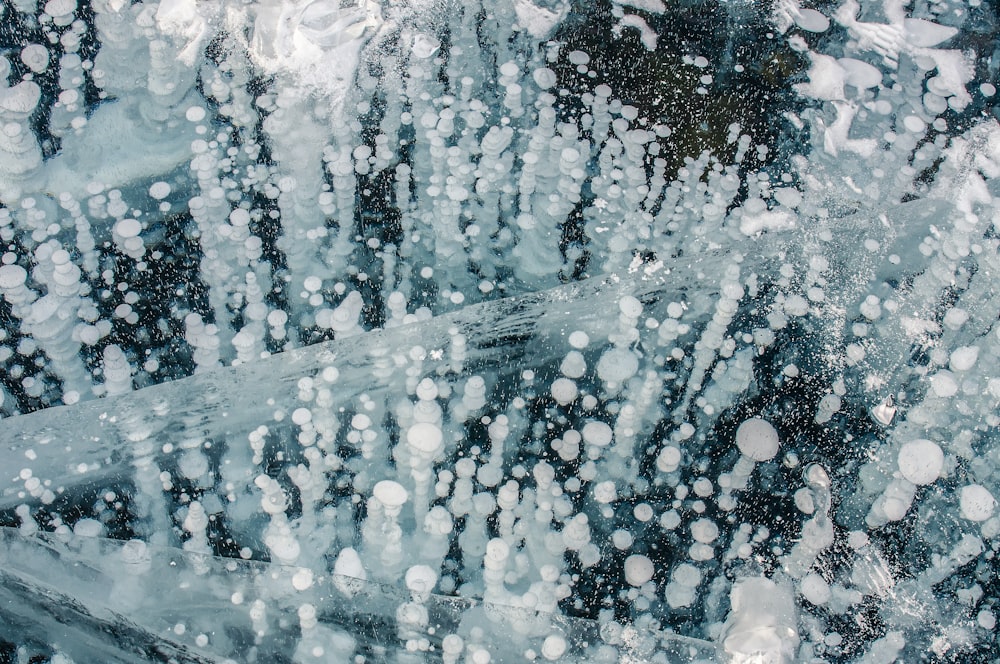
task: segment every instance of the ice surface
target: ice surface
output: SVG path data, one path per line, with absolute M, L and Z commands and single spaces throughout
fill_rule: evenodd
M 20 0 L 0 6 L 0 480 L 0 661 L 398 662 L 836 662 L 997 660 L 1000 455 L 999 129 L 995 104 L 997 12 L 989 3 L 861 1 L 719 5 L 521 0 L 486 3 L 271 0 L 241 2 Z

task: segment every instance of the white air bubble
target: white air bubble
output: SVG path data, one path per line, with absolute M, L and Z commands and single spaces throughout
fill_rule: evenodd
M 292 422 L 299 426 L 303 426 L 312 420 L 312 412 L 307 408 L 299 408 L 292 412 Z
M 200 106 L 192 106 L 186 110 L 185 115 L 187 120 L 193 123 L 201 122 L 206 117 L 206 111 L 204 107 Z
M 639 367 L 639 360 L 635 353 L 626 348 L 615 347 L 608 350 L 603 354 L 598 362 L 596 370 L 598 375 L 601 380 L 615 385 L 619 385 L 636 374 Z
M 818 11 L 807 8 L 803 8 L 798 11 L 798 14 L 795 18 L 796 25 L 806 31 L 816 33 L 821 33 L 826 31 L 830 25 L 830 20 L 823 14 Z
M 568 378 L 559 378 L 552 382 L 551 391 L 552 396 L 560 406 L 565 406 L 570 404 L 577 398 L 578 391 L 576 382 Z
M 944 457 L 942 450 L 936 443 L 925 439 L 917 439 L 904 444 L 898 454 L 898 464 L 900 472 L 904 478 L 916 485 L 924 485 L 929 484 L 937 480 L 943 467 Z
M 568 339 L 570 346 L 578 350 L 581 350 L 587 347 L 590 341 L 588 334 L 582 331 L 578 330 L 571 333 L 570 334 Z
M 533 79 L 538 87 L 544 90 L 553 87 L 557 82 L 557 78 L 555 72 L 548 68 L 538 68 L 533 73 Z
M 817 574 L 808 574 L 801 580 L 799 589 L 802 596 L 814 605 L 822 605 L 829 601 L 831 597 L 831 592 L 828 584 L 822 577 Z
M 556 635 L 548 635 L 543 642 L 541 650 L 542 656 L 546 659 L 552 661 L 560 659 L 567 650 L 567 645 L 566 641 L 562 636 Z
M 903 123 L 907 130 L 912 133 L 922 133 L 926 127 L 925 122 L 918 117 L 911 115 L 904 118 Z
M 377 483 L 372 490 L 372 495 L 381 503 L 387 507 L 399 507 L 406 503 L 408 497 L 408 493 L 402 485 L 392 480 L 384 480 Z
M 646 555 L 631 555 L 626 558 L 624 568 L 626 581 L 631 585 L 637 587 L 642 585 L 652 579 L 654 572 L 654 567 L 652 562 Z
M 49 62 L 49 54 L 47 49 L 40 44 L 29 44 L 23 48 L 20 54 L 21 61 L 34 73 L 42 73 L 48 68 Z
M 742 454 L 751 459 L 758 462 L 768 461 L 776 455 L 779 447 L 779 437 L 777 431 L 770 423 L 760 418 L 752 418 L 743 422 L 738 428 L 736 434 L 736 443 Z
M 171 187 L 167 182 L 161 181 L 157 181 L 150 186 L 148 192 L 151 197 L 156 200 L 161 200 L 167 197 L 171 191 Z
M 983 485 L 974 484 L 963 487 L 960 491 L 960 506 L 963 517 L 972 521 L 980 522 L 985 521 L 991 517 L 997 505 L 997 501 L 991 493 Z
M 434 453 L 441 448 L 443 440 L 443 434 L 440 428 L 434 424 L 423 422 L 415 424 L 408 429 L 406 435 L 407 443 L 414 448 L 426 454 Z
M 613 432 L 610 426 L 604 422 L 596 421 L 589 421 L 584 426 L 581 432 L 585 442 L 596 447 L 603 447 L 609 445 L 613 436 Z

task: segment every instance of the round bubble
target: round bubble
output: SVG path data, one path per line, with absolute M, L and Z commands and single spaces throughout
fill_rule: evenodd
M 138 236 L 141 231 L 141 224 L 138 220 L 130 218 L 120 220 L 115 226 L 115 232 L 123 238 L 129 238 Z
M 312 586 L 314 578 L 311 570 L 303 568 L 297 571 L 292 578 L 292 584 L 295 589 L 302 592 Z
M 73 13 L 77 8 L 77 4 L 76 0 L 48 0 L 44 6 L 44 9 L 46 13 L 53 17 L 62 17 Z
M 438 450 L 442 443 L 443 439 L 443 434 L 440 428 L 432 423 L 422 422 L 413 425 L 407 430 L 406 439 L 408 444 L 412 447 L 424 453 L 432 453 Z
M 799 588 L 800 592 L 805 599 L 814 605 L 821 605 L 826 603 L 831 597 L 831 592 L 828 583 L 820 576 L 814 573 L 810 573 L 801 580 Z
M 607 445 L 611 442 L 613 436 L 613 432 L 610 426 L 604 422 L 596 421 L 589 421 L 584 426 L 581 431 L 584 441 L 589 444 L 599 447 L 603 447 Z
M 719 527 L 710 519 L 703 518 L 697 520 L 691 524 L 691 530 L 694 540 L 701 543 L 711 543 L 719 536 Z
M 539 68 L 533 71 L 533 78 L 537 86 L 542 89 L 548 89 L 557 84 L 557 78 L 555 72 L 548 68 Z
M 689 588 L 694 588 L 698 586 L 701 581 L 702 576 L 700 570 L 695 566 L 689 563 L 681 563 L 672 573 L 672 580 L 679 585 Z
M 641 586 L 650 580 L 654 573 L 654 567 L 652 561 L 644 555 L 637 554 L 626 557 L 624 569 L 626 582 L 635 587 Z
M 571 404 L 576 399 L 578 392 L 576 382 L 568 378 L 560 378 L 553 381 L 551 388 L 551 394 L 558 404 L 564 406 Z
M 612 542 L 615 547 L 620 550 L 626 550 L 632 546 L 634 539 L 632 535 L 629 531 L 622 529 L 618 529 L 612 533 Z
M 161 200 L 167 197 L 172 189 L 167 182 L 159 181 L 152 184 L 149 188 L 148 192 L 151 197 L 157 200 Z
M 639 502 L 633 509 L 633 516 L 639 521 L 644 523 L 650 521 L 654 515 L 653 507 L 647 502 Z
M 963 517 L 969 520 L 978 522 L 988 520 L 992 515 L 998 503 L 989 490 L 979 484 L 972 484 L 964 487 L 960 490 L 960 506 Z
M 205 108 L 201 106 L 191 106 L 186 110 L 185 115 L 186 119 L 191 122 L 199 122 L 205 118 L 206 114 Z
M 742 454 L 757 462 L 768 461 L 776 455 L 779 447 L 779 436 L 775 428 L 766 420 L 759 418 L 751 418 L 741 423 L 736 432 L 736 444 Z
M 643 312 L 643 305 L 638 299 L 632 296 L 623 296 L 619 302 L 619 309 L 622 314 L 630 318 L 636 318 Z
M 964 346 L 955 349 L 950 356 L 949 366 L 954 371 L 966 371 L 972 368 L 978 359 L 980 349 L 976 346 Z
M 638 357 L 629 349 L 615 347 L 605 352 L 600 359 L 597 366 L 597 373 L 601 380 L 609 383 L 620 384 L 635 375 L 638 370 L 639 364 Z
M 366 579 L 367 575 L 360 557 L 356 550 L 348 546 L 340 551 L 334 563 L 334 575 L 345 576 L 356 578 Z
M 573 350 L 567 353 L 560 366 L 560 371 L 569 378 L 580 378 L 585 374 L 587 366 L 584 356 L 578 351 Z
M 0 267 L 0 288 L 5 289 L 11 289 L 16 288 L 24 284 L 27 278 L 27 271 L 19 265 L 12 264 Z
M 548 635 L 544 641 L 541 650 L 543 656 L 550 661 L 560 659 L 567 649 L 566 641 L 562 636 L 556 635 Z
M 423 595 L 432 591 L 437 582 L 438 577 L 436 572 L 430 567 L 426 565 L 414 565 L 407 570 L 405 577 L 405 582 L 407 587 L 411 592 Z
M 569 344 L 574 348 L 580 350 L 586 348 L 589 343 L 589 336 L 585 331 L 577 330 L 569 334 Z
M 408 497 L 408 493 L 402 485 L 392 480 L 384 480 L 377 483 L 373 488 L 373 495 L 379 502 L 388 507 L 398 507 L 404 504 Z
M 22 49 L 20 56 L 23 63 L 34 73 L 42 73 L 48 68 L 49 62 L 49 54 L 47 49 L 41 44 L 29 44 Z
M 668 473 L 676 470 L 680 464 L 682 456 L 679 448 L 672 446 L 666 446 L 660 452 L 656 460 L 657 468 L 662 472 Z
M 944 458 L 941 448 L 934 442 L 924 439 L 917 439 L 904 444 L 898 453 L 898 464 L 900 472 L 905 479 L 918 486 L 929 484 L 937 480 L 943 468 Z

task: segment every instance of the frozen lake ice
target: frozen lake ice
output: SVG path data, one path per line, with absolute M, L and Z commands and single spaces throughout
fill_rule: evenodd
M 807 3 L 514 0 L 509 2 L 274 0 L 6 0 L 0 13 L 0 662 L 729 662 L 999 661 L 997 551 L 1000 546 L 1000 105 L 1000 17 L 990 2 L 853 0 Z

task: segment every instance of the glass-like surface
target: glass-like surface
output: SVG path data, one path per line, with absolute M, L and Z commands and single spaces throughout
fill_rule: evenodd
M 2 0 L 0 17 L 0 661 L 23 662 L 730 662 L 998 661 L 1000 426 L 1000 16 L 981 0 L 708 2 L 521 0 L 487 2 Z

